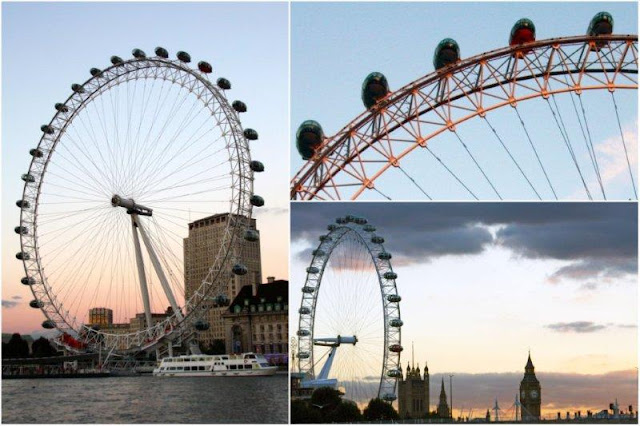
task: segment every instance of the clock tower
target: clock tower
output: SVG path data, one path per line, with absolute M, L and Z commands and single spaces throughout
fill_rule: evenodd
M 527 422 L 540 421 L 541 397 L 541 387 L 539 382 L 535 375 L 533 364 L 529 353 L 528 360 L 525 369 L 525 373 L 520 385 L 520 393 L 521 413 L 522 421 Z

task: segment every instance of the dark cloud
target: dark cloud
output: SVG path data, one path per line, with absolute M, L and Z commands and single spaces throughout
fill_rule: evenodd
M 17 301 L 11 300 L 2 300 L 2 307 L 8 309 L 14 308 L 15 307 L 19 304 Z
M 428 261 L 432 257 L 450 255 L 477 255 L 493 244 L 509 249 L 519 256 L 530 258 L 563 260 L 572 262 L 551 275 L 550 280 L 554 283 L 564 279 L 591 280 L 590 286 L 595 288 L 600 282 L 637 272 L 637 205 L 632 203 L 380 203 L 292 203 L 291 236 L 294 241 L 306 240 L 310 246 L 316 246 L 318 236 L 327 232 L 325 226 L 335 222 L 336 217 L 352 214 L 366 217 L 386 240 L 385 247 L 394 254 L 394 258 L 407 263 Z M 491 233 L 490 226 L 499 226 L 495 239 Z
M 598 324 L 588 321 L 576 321 L 574 322 L 562 322 L 550 324 L 545 326 L 547 328 L 557 332 L 566 333 L 590 333 L 602 330 L 608 327 L 602 324 Z
M 22 296 L 16 295 L 17 296 L 13 296 L 12 299 L 15 300 L 21 300 L 22 298 Z

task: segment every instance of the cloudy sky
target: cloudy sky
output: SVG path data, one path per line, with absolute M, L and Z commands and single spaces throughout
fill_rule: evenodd
M 397 283 L 403 319 L 402 339 L 405 349 L 415 345 L 415 359 L 422 367 L 427 361 L 432 375 L 455 373 L 462 388 L 457 391 L 460 405 L 467 399 L 468 406 L 485 407 L 497 396 L 502 405 L 510 406 L 520 381 L 529 349 L 541 378 L 546 410 L 551 412 L 564 406 L 602 408 L 616 396 L 623 404 L 636 403 L 637 385 L 637 205 L 629 203 L 588 204 L 584 203 L 532 204 L 526 203 L 482 204 L 433 203 L 425 204 L 405 203 L 311 204 L 297 203 L 292 206 L 292 307 L 298 303 L 301 294 L 294 289 L 302 286 L 310 257 L 309 252 L 336 217 L 350 213 L 367 217 L 385 239 L 385 249 L 393 254 L 392 264 L 399 277 Z M 411 355 L 407 349 L 402 358 L 404 367 Z M 432 403 L 435 397 L 439 378 L 432 386 Z M 571 393 L 561 391 L 562 385 L 575 388 Z M 292 331 L 297 329 L 296 316 L 292 314 Z M 488 374 L 496 379 L 489 383 L 481 376 Z M 485 390 L 477 395 L 478 386 Z

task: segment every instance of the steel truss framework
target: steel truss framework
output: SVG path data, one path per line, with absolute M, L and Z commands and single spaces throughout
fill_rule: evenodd
M 348 124 L 334 136 L 326 138 L 313 156 L 298 172 L 292 180 L 291 199 L 356 199 L 366 190 L 375 190 L 375 180 L 391 167 L 399 167 L 402 159 L 418 148 L 428 148 L 429 141 L 445 131 L 455 131 L 457 125 L 478 116 L 483 117 L 492 110 L 540 97 L 546 99 L 555 94 L 572 92 L 579 95 L 586 90 L 638 89 L 637 68 L 638 62 L 637 35 L 612 35 L 608 36 L 583 36 L 549 39 L 524 45 L 499 49 L 464 60 L 427 75 L 390 94 Z
M 111 352 L 124 352 L 133 353 L 149 349 L 164 341 L 179 342 L 193 334 L 193 323 L 205 314 L 207 305 L 203 302 L 212 295 L 216 295 L 231 278 L 231 269 L 241 252 L 239 244 L 250 224 L 252 209 L 250 198 L 253 193 L 253 172 L 250 168 L 251 159 L 248 140 L 244 135 L 238 113 L 232 108 L 223 91 L 210 82 L 206 75 L 190 68 L 184 62 L 158 57 L 130 59 L 106 69 L 86 81 L 70 95 L 49 123 L 54 131 L 50 134 L 44 133 L 37 147 L 43 155 L 33 157 L 28 172 L 34 179 L 25 183 L 22 200 L 30 206 L 21 208 L 20 225 L 29 231 L 21 236 L 21 251 L 27 256 L 23 261 L 26 276 L 32 279 L 31 290 L 47 319 L 53 322 L 58 330 L 74 335 L 90 349 Z M 232 219 L 228 221 L 214 263 L 199 287 L 186 302 L 182 312 L 175 312 L 164 320 L 138 332 L 123 334 L 110 334 L 86 326 L 66 311 L 47 278 L 38 247 L 38 203 L 48 164 L 67 128 L 78 114 L 94 100 L 117 85 L 140 79 L 159 79 L 179 86 L 198 98 L 211 113 L 212 118 L 224 136 L 232 185 L 229 212 Z
M 349 239 L 357 241 L 369 254 L 378 277 L 383 308 L 384 334 L 384 353 L 381 365 L 381 376 L 378 391 L 378 397 L 388 400 L 395 400 L 397 379 L 386 373 L 400 369 L 400 352 L 389 351 L 391 346 L 401 344 L 401 327 L 394 327 L 389 324 L 391 318 L 401 320 L 399 301 L 393 302 L 389 300 L 389 296 L 398 296 L 395 279 L 385 278 L 385 273 L 393 271 L 390 260 L 380 258 L 379 253 L 385 253 L 382 241 L 376 239 L 375 228 L 367 224 L 365 220 L 359 219 L 357 224 L 353 216 L 336 219 L 336 225 L 329 225 L 330 232 L 320 238 L 321 242 L 315 251 L 308 271 L 314 271 L 317 267 L 317 272 L 308 272 L 305 283 L 302 289 L 303 295 L 299 312 L 298 363 L 299 371 L 306 374 L 307 378 L 311 379 L 315 377 L 314 345 L 314 325 L 317 301 L 319 296 L 322 279 L 325 269 L 334 249 L 339 245 Z M 304 336 L 299 330 L 309 330 L 311 334 Z

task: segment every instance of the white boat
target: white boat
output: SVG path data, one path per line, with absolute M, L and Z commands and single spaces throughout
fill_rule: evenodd
M 275 374 L 277 367 L 269 365 L 265 357 L 260 354 L 248 353 L 234 355 L 185 355 L 177 357 L 169 357 L 162 359 L 158 367 L 153 370 L 153 376 L 214 376 L 225 377 L 248 376 L 269 376 Z

